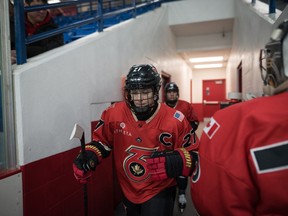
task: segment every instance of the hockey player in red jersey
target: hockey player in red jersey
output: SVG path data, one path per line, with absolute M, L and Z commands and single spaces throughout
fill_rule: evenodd
M 124 197 L 123 203 L 125 205 L 128 216 L 149 216 L 153 215 L 162 216 L 173 216 L 173 210 L 176 187 L 175 179 L 168 179 L 157 181 L 153 181 L 147 169 L 146 160 L 153 152 L 160 151 L 171 151 L 178 148 L 179 154 L 193 150 L 198 148 L 198 142 L 194 142 L 192 130 L 191 126 L 182 113 L 162 104 L 158 103 L 160 84 L 160 76 L 154 66 L 150 65 L 133 65 L 130 70 L 125 81 L 125 101 L 113 104 L 102 113 L 101 119 L 93 131 L 93 141 L 86 145 L 86 159 L 80 153 L 75 160 L 73 166 L 75 176 L 81 183 L 86 183 L 91 173 L 102 160 L 109 156 L 111 151 L 115 152 L 114 156 L 115 168 L 117 175 Z
M 199 154 L 191 154 L 192 159 L 195 169 L 191 177 L 191 192 L 194 205 L 201 216 L 220 215 L 239 215 L 243 216 L 262 215 L 275 215 L 282 216 L 287 215 L 288 207 L 288 108 L 288 21 L 283 21 L 272 34 L 270 40 L 261 52 L 260 62 L 261 74 L 264 84 L 264 93 L 271 96 L 258 98 L 231 106 L 217 112 L 204 129 L 200 141 Z M 147 159 L 148 166 L 155 179 L 163 179 L 162 172 L 171 177 L 176 176 L 175 170 L 171 170 L 170 165 L 162 161 L 169 161 L 170 155 L 157 153 L 151 159 Z M 178 160 L 184 159 L 178 156 Z
M 172 82 L 170 82 L 165 85 L 165 104 L 169 106 L 170 107 L 182 112 L 187 119 L 190 123 L 193 129 L 194 134 L 194 138 L 197 139 L 195 132 L 198 128 L 199 122 L 198 118 L 192 106 L 189 102 L 182 100 L 179 99 L 179 88 L 176 83 Z M 188 183 L 188 178 L 183 176 L 179 176 L 176 180 L 177 180 L 178 188 L 178 207 L 181 213 L 183 213 L 186 207 L 187 202 L 186 195 L 186 190 Z
M 165 85 L 165 104 L 174 109 L 181 111 L 190 123 L 194 131 L 196 131 L 198 127 L 199 123 L 198 117 L 197 116 L 192 106 L 189 102 L 179 99 L 179 88 L 176 83 L 172 82 L 170 82 Z

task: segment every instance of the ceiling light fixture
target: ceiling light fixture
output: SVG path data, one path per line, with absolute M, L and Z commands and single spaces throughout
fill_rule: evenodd
M 194 68 L 196 69 L 200 69 L 215 68 L 219 68 L 223 67 L 223 64 L 221 63 L 217 63 L 219 64 L 202 64 L 194 65 Z
M 188 59 L 191 61 L 189 62 L 195 63 L 208 62 L 212 62 L 223 61 L 224 57 L 222 56 L 216 56 L 212 57 L 206 57 L 192 58 Z
M 62 1 L 58 0 L 48 0 L 48 4 L 60 3 Z

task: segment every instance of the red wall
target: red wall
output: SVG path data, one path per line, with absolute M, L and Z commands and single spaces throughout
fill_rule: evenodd
M 55 155 L 39 160 L 21 167 L 23 179 L 23 204 L 24 216 L 69 216 L 79 216 L 84 215 L 83 186 L 75 180 L 72 169 L 72 164 L 80 149 L 80 147 Z M 98 216 L 113 216 L 114 208 L 120 201 L 119 199 L 120 195 L 119 188 L 113 172 L 112 159 L 112 154 L 100 164 L 96 169 L 87 187 L 88 189 L 88 201 L 89 215 Z

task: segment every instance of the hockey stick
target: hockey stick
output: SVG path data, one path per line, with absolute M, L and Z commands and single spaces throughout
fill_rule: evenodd
M 83 128 L 77 124 L 75 124 L 73 130 L 71 134 L 70 139 L 71 141 L 74 138 L 78 138 L 80 140 L 81 144 L 81 153 L 83 157 L 84 161 L 86 159 L 85 142 L 85 136 Z M 88 216 L 88 203 L 87 188 L 87 184 L 86 182 L 83 186 L 84 198 L 84 215 L 87 216 Z

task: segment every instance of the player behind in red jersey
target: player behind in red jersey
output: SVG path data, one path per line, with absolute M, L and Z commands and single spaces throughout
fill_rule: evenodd
M 198 127 L 199 123 L 198 117 L 197 116 L 193 108 L 192 104 L 189 103 L 189 102 L 179 99 L 179 88 L 176 83 L 172 82 L 170 82 L 165 85 L 165 104 L 172 108 L 181 111 L 190 123 L 193 129 L 193 131 L 196 131 Z
M 192 128 L 182 113 L 162 104 L 158 103 L 160 84 L 160 76 L 155 67 L 151 65 L 132 65 L 125 82 L 125 101 L 113 104 L 102 113 L 101 119 L 93 131 L 93 141 L 86 145 L 86 159 L 80 153 L 75 160 L 73 166 L 75 177 L 82 183 L 86 183 L 88 179 L 91 175 L 90 171 L 95 169 L 102 159 L 108 157 L 111 151 L 115 151 L 114 158 L 115 168 L 117 175 L 124 197 L 123 203 L 125 205 L 128 216 L 172 216 L 176 189 L 176 182 L 173 178 L 157 181 L 153 181 L 147 169 L 146 160 L 153 152 L 160 151 L 172 151 L 177 148 L 177 154 L 183 154 L 198 148 L 198 142 L 194 143 L 192 137 Z M 182 164 L 175 164 L 175 168 L 183 165 Z
M 170 82 L 165 85 L 165 104 L 169 106 L 170 107 L 182 112 L 187 119 L 190 123 L 193 129 L 194 135 L 194 139 L 197 139 L 195 132 L 198 128 L 199 122 L 198 118 L 192 106 L 189 102 L 182 100 L 179 99 L 179 88 L 176 83 L 172 82 Z M 186 207 L 187 201 L 185 192 L 188 184 L 188 178 L 183 176 L 180 176 L 176 178 L 176 179 L 178 187 L 178 207 L 181 213 L 183 213 Z
M 288 105 L 288 23 L 287 20 L 280 24 L 278 28 L 274 30 L 269 41 L 261 52 L 260 62 L 261 74 L 264 84 L 264 93 L 271 96 L 258 98 L 231 106 L 215 113 L 205 128 L 200 140 L 199 154 L 193 154 L 191 159 L 195 169 L 192 175 L 191 192 L 194 205 L 201 216 L 220 215 L 239 215 L 244 216 L 259 215 L 275 215 L 282 216 L 287 215 L 288 209 Z M 147 159 L 148 167 L 154 178 L 158 180 L 161 172 L 171 177 L 177 176 L 175 170 L 171 170 L 170 165 L 166 162 L 166 167 L 155 169 L 165 161 L 169 161 L 169 155 L 157 153 L 156 158 Z M 183 158 L 178 156 L 179 162 Z

